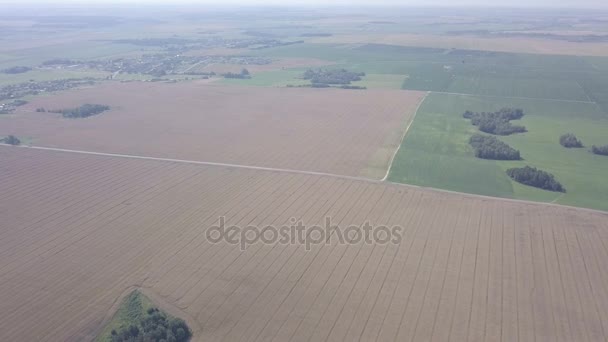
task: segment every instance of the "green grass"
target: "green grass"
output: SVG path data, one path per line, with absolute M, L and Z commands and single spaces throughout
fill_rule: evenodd
M 111 334 L 112 330 L 118 331 L 123 328 L 133 325 L 137 325 L 139 321 L 143 318 L 148 309 L 155 307 L 149 300 L 149 299 L 138 291 L 133 291 L 124 299 L 119 308 L 112 318 L 112 319 L 104 328 L 100 335 L 97 337 L 96 342 L 111 342 Z
M 269 87 L 283 87 L 289 84 L 296 85 L 305 84 L 309 84 L 309 81 L 300 78 L 304 72 L 303 70 L 289 69 L 290 70 L 270 71 L 257 73 L 253 74 L 251 79 L 222 79 L 219 81 L 221 84 L 234 85 L 264 86 Z
M 563 80 L 552 80 L 519 78 L 508 77 L 504 76 L 500 77 L 491 76 L 471 77 L 456 76 L 449 85 L 445 91 L 449 92 L 471 94 L 511 97 L 528 97 L 550 99 L 562 99 L 584 101 L 588 101 L 589 99 L 582 88 L 576 82 Z
M 483 51 L 410 47 L 375 44 L 312 44 L 306 43 L 254 51 L 255 54 L 272 58 L 291 57 L 306 57 L 323 59 L 334 62 L 336 67 L 378 75 L 404 75 L 402 87 L 404 89 L 459 93 L 508 97 L 524 97 L 548 99 L 564 99 L 580 101 L 596 101 L 608 112 L 608 99 L 605 95 L 608 90 L 608 59 L 603 57 L 587 58 L 572 56 L 561 56 L 507 53 Z
M 284 87 L 288 85 L 309 85 L 310 81 L 301 78 L 305 70 L 303 67 L 296 69 L 289 69 L 277 71 L 270 71 L 257 73 L 253 74 L 251 79 L 222 79 L 218 82 L 228 85 L 242 85 L 272 87 Z M 367 74 L 361 81 L 353 82 L 352 85 L 363 86 L 372 89 L 400 89 L 406 75 L 371 74 Z
M 367 74 L 361 81 L 352 82 L 352 85 L 367 87 L 369 89 L 400 89 L 404 79 L 408 76 L 404 75 L 400 75 L 378 74 Z
M 599 109 L 597 105 L 590 103 L 529 99 L 506 99 L 489 97 L 454 95 L 431 93 L 421 106 L 388 175 L 391 181 L 478 194 L 539 201 L 554 201 L 562 204 L 608 210 L 608 182 L 604 181 L 608 166 L 608 157 L 594 155 L 588 151 L 592 144 L 607 144 L 608 115 Z M 467 140 L 478 129 L 460 116 L 465 110 L 490 111 L 505 106 L 521 107 L 527 112 L 521 122 L 530 132 L 499 138 L 520 151 L 524 161 L 492 161 L 475 158 Z M 534 166 L 554 174 L 568 191 L 563 195 L 522 185 L 511 180 L 505 173 L 506 169 L 526 165 Z M 571 131 L 585 143 L 586 149 L 567 149 L 558 144 L 559 135 Z
M 36 69 L 25 73 L 17 74 L 6 74 L 0 73 L 0 86 L 11 84 L 24 83 L 31 80 L 38 81 L 44 81 L 73 78 L 84 78 L 88 77 L 99 78 L 104 78 L 111 74 L 111 73 L 99 71 L 82 71 L 60 70 L 38 70 Z

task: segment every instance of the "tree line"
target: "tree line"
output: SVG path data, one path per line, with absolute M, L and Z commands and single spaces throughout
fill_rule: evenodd
M 247 69 L 243 68 L 240 73 L 234 73 L 230 72 L 222 74 L 223 77 L 229 79 L 250 79 L 251 77 L 250 73 Z
M 479 130 L 486 133 L 497 135 L 510 135 L 516 133 L 520 133 L 528 131 L 524 126 L 517 125 L 513 125 L 509 122 L 512 120 L 517 120 L 522 118 L 524 114 L 523 109 L 503 108 L 495 112 L 474 112 L 467 110 L 463 115 L 464 118 L 470 119 L 472 124 L 478 127 Z
M 520 183 L 550 191 L 561 192 L 566 192 L 565 188 L 556 180 L 553 174 L 528 166 L 521 168 L 512 168 L 507 170 L 506 173 L 514 180 Z
M 470 138 L 469 143 L 473 147 L 477 158 L 497 160 L 521 160 L 520 150 L 516 150 L 505 143 L 492 136 L 488 136 L 479 134 L 475 134 Z

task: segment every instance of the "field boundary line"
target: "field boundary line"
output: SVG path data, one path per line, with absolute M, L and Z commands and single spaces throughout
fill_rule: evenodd
M 576 82 L 578 86 L 583 92 L 589 101 L 593 101 L 592 100 L 589 96 L 585 88 L 581 85 L 579 81 L 576 81 Z
M 451 95 L 470 96 L 482 97 L 499 98 L 512 99 L 535 100 L 540 100 L 558 102 L 584 103 L 591 104 L 598 104 L 594 101 L 590 101 L 578 100 L 558 99 L 550 98 L 526 97 L 510 96 L 488 95 L 484 95 L 465 93 L 450 92 L 436 91 L 429 91 L 432 93 Z M 586 97 L 589 98 L 586 93 L 585 94 Z
M 419 109 L 430 93 L 431 92 L 426 92 L 425 96 L 423 97 L 416 108 L 412 117 L 409 123 L 406 127 L 404 131 L 400 141 L 391 158 L 385 175 L 384 176 L 380 181 L 386 181 L 392 167 L 392 165 L 397 154 L 400 149 L 407 134 L 409 130 L 415 119 Z
M 109 153 L 69 149 L 50 147 L 27 145 L 12 146 L 8 144 L 0 143 L 0 146 L 4 146 L 29 149 L 72 153 L 81 154 L 101 156 L 123 158 L 170 162 L 177 163 L 200 165 L 222 167 L 248 169 L 262 171 L 289 173 L 291 173 L 318 176 L 326 176 L 352 180 L 371 182 L 379 182 L 381 181 L 369 178 L 336 174 L 323 172 L 288 169 L 284 168 L 277 168 L 227 163 L 190 160 L 167 158 L 146 156 L 126 154 Z
M 456 195 L 472 198 L 503 201 L 507 202 L 563 208 L 566 209 L 583 211 L 605 215 L 608 217 L 608 211 L 603 210 L 572 206 L 554 203 L 490 196 L 449 190 L 403 183 L 399 183 L 368 178 L 321 172 L 276 168 L 223 163 L 187 160 L 120 154 L 87 151 L 27 145 L 13 146 L 8 144 L 0 143 L 2 147 L 29 149 L 90 155 L 112 157 L 179 163 L 197 165 L 221 167 L 245 169 L 263 171 L 330 177 L 370 183 L 383 184 L 440 193 Z

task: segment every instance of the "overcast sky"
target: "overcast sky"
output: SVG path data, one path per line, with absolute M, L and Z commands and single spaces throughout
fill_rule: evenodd
M 357 6 L 362 5 L 413 6 L 420 7 L 431 6 L 454 7 L 472 6 L 495 7 L 543 7 L 558 8 L 562 7 L 581 8 L 608 8 L 608 0 L 18 0 L 0 0 L 0 4 L 39 3 L 49 4 L 68 3 L 79 3 L 114 4 L 119 3 L 126 4 L 130 3 L 145 4 L 175 4 L 179 3 L 202 4 L 225 5 L 233 5 L 237 4 L 242 5 L 302 5 L 327 6 L 338 5 L 342 6 L 347 5 L 353 5 Z

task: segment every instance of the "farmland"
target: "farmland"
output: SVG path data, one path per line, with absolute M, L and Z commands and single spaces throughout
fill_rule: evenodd
M 416 91 L 382 90 L 364 92 L 328 89 L 305 89 L 228 87 L 196 83 L 161 84 L 155 83 L 118 83 L 112 82 L 95 87 L 66 92 L 53 96 L 39 97 L 19 109 L 24 112 L 2 121 L 0 135 L 16 134 L 32 137 L 38 145 L 95 151 L 237 164 L 335 173 L 347 175 L 382 178 L 386 172 L 392 154 L 399 144 L 404 129 L 425 93 Z M 58 109 L 77 107 L 85 103 L 103 103 L 113 108 L 102 115 L 84 120 L 65 120 L 52 113 L 35 113 L 35 108 Z
M 133 288 L 142 288 L 154 304 L 187 320 L 199 341 L 229 340 L 342 339 L 447 339 L 448 335 L 459 340 L 602 340 L 608 323 L 605 270 L 607 218 L 603 213 L 437 192 L 405 186 L 332 177 L 84 155 L 0 146 L 3 169 L 0 191 L 7 200 L 2 201 L 0 296 L 4 309 L 0 314 L 0 334 L 3 340 L 77 340 L 94 338 L 117 299 Z M 212 244 L 205 240 L 205 230 L 222 216 L 231 224 L 283 224 L 295 216 L 308 223 L 321 223 L 327 215 L 340 225 L 359 224 L 368 219 L 375 224 L 400 225 L 405 229 L 400 244 L 315 244 L 308 253 L 301 245 L 255 244 L 243 251 L 227 242 Z
M 0 224 L 0 341 L 123 341 L 117 335 L 179 335 L 164 319 L 149 325 L 149 318 L 183 319 L 193 334 L 192 341 L 608 341 L 608 157 L 591 153 L 591 145 L 608 145 L 608 12 L 597 10 L 450 8 L 265 8 L 162 5 L 36 6 L 12 4 L 0 18 L 0 140 Z M 565 148 L 559 138 L 569 132 L 582 141 L 583 148 Z
M 432 93 L 423 104 L 396 158 L 389 176 L 389 180 L 427 186 L 436 186 L 447 189 L 496 196 L 539 200 L 608 210 L 608 199 L 605 195 L 608 190 L 604 181 L 604 172 L 608 167 L 608 160 L 594 155 L 586 148 L 575 151 L 564 149 L 557 141 L 562 130 L 577 132 L 588 147 L 604 140 L 608 122 L 608 117 L 593 103 L 586 103 L 531 99 L 511 99 Z M 521 151 L 524 161 L 492 161 L 475 158 L 467 140 L 478 130 L 462 117 L 464 110 L 485 111 L 496 110 L 507 105 L 525 109 L 527 115 L 520 121 L 530 132 L 501 138 L 508 144 Z M 508 168 L 530 164 L 552 171 L 568 190 L 563 196 L 523 186 L 509 180 L 504 171 Z

